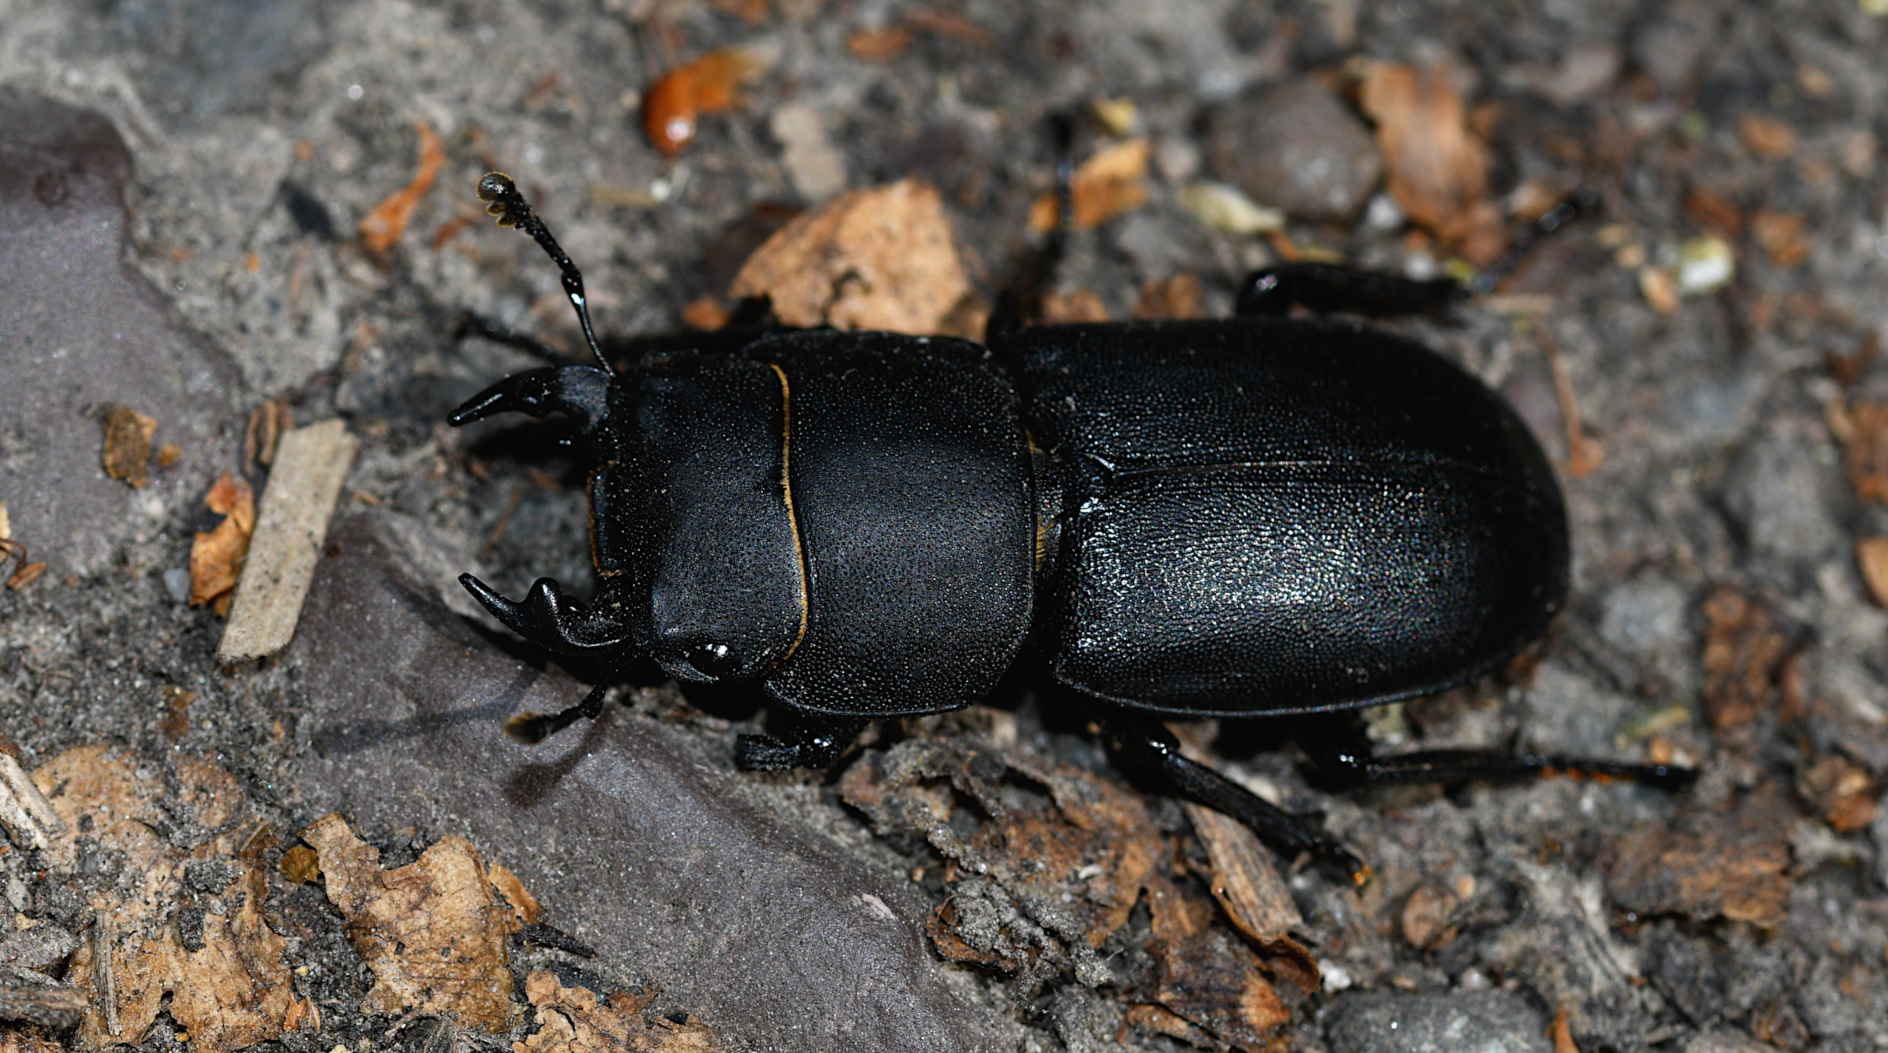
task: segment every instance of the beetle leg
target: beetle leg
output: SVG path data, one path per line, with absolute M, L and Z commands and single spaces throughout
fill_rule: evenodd
M 540 419 L 554 413 L 561 413 L 579 422 L 585 434 L 594 430 L 607 413 L 607 392 L 612 374 L 595 366 L 568 365 L 542 368 L 513 375 L 494 384 L 465 402 L 449 416 L 448 421 L 455 427 L 499 413 L 516 412 Z
M 1054 283 L 1055 272 L 1066 251 L 1067 232 L 1074 226 L 1073 157 L 1074 120 L 1067 112 L 1058 112 L 1050 116 L 1049 125 L 1055 159 L 1056 222 L 1040 247 L 1030 252 L 1021 262 L 1014 280 L 1000 292 L 986 323 L 984 344 L 999 351 L 1017 332 L 1039 319 L 1044 298 Z
M 542 714 L 528 711 L 519 713 L 508 720 L 505 725 L 506 734 L 524 745 L 534 745 L 580 719 L 594 719 L 601 715 L 608 689 L 606 685 L 598 684 L 593 687 L 582 702 L 564 709 L 555 714 Z
M 1319 828 L 1315 820 L 1286 813 L 1210 767 L 1182 756 L 1177 739 L 1157 722 L 1130 718 L 1113 718 L 1104 723 L 1104 732 L 1112 751 L 1145 769 L 1160 772 L 1183 796 L 1236 819 L 1276 849 L 1293 854 L 1307 852 L 1346 875 L 1358 888 L 1368 883 L 1372 872 L 1366 864 Z
M 817 727 L 806 730 L 789 741 L 765 735 L 739 735 L 736 740 L 735 761 L 737 769 L 744 771 L 764 771 L 829 767 L 847 751 L 865 724 L 863 720 L 834 719 L 821 721 Z
M 1473 781 L 1512 781 L 1542 777 L 1564 777 L 1602 782 L 1631 781 L 1669 790 L 1681 790 L 1695 780 L 1696 770 L 1670 765 L 1629 763 L 1547 754 L 1515 755 L 1496 750 L 1451 749 L 1422 751 L 1377 758 L 1366 735 L 1345 714 L 1305 717 L 1307 731 L 1296 738 L 1321 770 L 1348 784 L 1451 783 Z
M 1316 313 L 1351 312 L 1376 317 L 1427 314 L 1449 319 L 1452 308 L 1469 295 L 1462 285 L 1450 278 L 1421 281 L 1339 265 L 1306 263 L 1285 265 L 1256 271 L 1246 277 L 1236 303 L 1235 316 L 1286 316 L 1295 305 Z
M 630 640 L 630 629 L 600 608 L 593 609 L 563 596 L 556 581 L 548 578 L 537 579 L 524 602 L 514 602 L 497 593 L 471 574 L 462 574 L 459 580 L 475 599 L 511 630 L 527 640 L 558 653 L 573 654 L 619 646 Z

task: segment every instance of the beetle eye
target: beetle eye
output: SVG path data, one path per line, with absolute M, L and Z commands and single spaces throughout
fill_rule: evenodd
M 684 659 L 706 678 L 716 680 L 737 675 L 740 671 L 742 663 L 731 647 L 722 643 L 708 643 L 689 648 Z

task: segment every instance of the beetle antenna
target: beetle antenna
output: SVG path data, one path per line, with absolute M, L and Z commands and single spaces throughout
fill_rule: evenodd
M 1048 117 L 1054 161 L 1056 206 L 1056 219 L 1041 247 L 1028 253 L 1019 266 L 1015 280 L 1000 293 L 986 327 L 985 342 L 995 347 L 1039 317 L 1043 301 L 1066 249 L 1067 235 L 1074 225 L 1074 181 L 1075 165 L 1072 153 L 1076 122 L 1068 112 L 1058 111 Z
M 1583 185 L 1536 219 L 1495 263 L 1466 283 L 1465 289 L 1472 297 L 1489 294 L 1515 272 L 1541 241 L 1563 229 L 1569 223 L 1596 211 L 1599 201 L 1597 193 Z
M 516 227 L 533 237 L 559 267 L 564 289 L 578 316 L 586 341 L 595 358 L 607 369 L 609 365 L 600 349 L 587 308 L 587 300 L 580 271 L 527 203 L 511 178 L 503 173 L 489 172 L 478 182 L 477 191 L 489 214 L 496 217 L 500 227 Z

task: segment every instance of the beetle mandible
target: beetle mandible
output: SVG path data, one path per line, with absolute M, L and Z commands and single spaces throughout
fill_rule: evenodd
M 1095 700 L 1116 755 L 1164 774 L 1181 793 L 1238 818 L 1280 849 L 1310 852 L 1363 882 L 1369 869 L 1310 821 L 1283 813 L 1209 767 L 1183 757 L 1159 718 L 1295 717 L 1299 743 L 1319 762 L 1358 782 L 1442 781 L 1558 772 L 1680 786 L 1691 774 L 1680 768 L 1454 749 L 1376 758 L 1342 712 L 1434 692 L 1489 673 L 1545 632 L 1567 595 L 1569 553 L 1563 500 L 1546 456 L 1518 416 L 1483 383 L 1422 345 L 1361 324 L 1287 317 L 1293 305 L 1383 314 L 1438 309 L 1460 296 L 1460 287 L 1319 266 L 1283 266 L 1250 277 L 1232 319 L 1030 326 L 1006 293 L 983 345 L 953 338 L 826 330 L 723 331 L 612 370 L 597 345 L 579 272 L 507 176 L 491 172 L 477 186 L 492 216 L 533 236 L 554 260 L 597 364 L 544 367 L 498 381 L 450 415 L 455 426 L 503 412 L 571 417 L 591 445 L 592 557 L 601 585 L 586 605 L 544 577 L 513 602 L 469 574 L 459 580 L 501 623 L 554 653 L 645 653 L 677 680 L 756 682 L 806 724 L 798 737 L 741 736 L 736 761 L 745 770 L 829 765 L 867 721 L 957 710 L 988 694 L 1033 634 L 1054 679 Z M 606 688 L 598 684 L 582 702 L 555 715 L 521 714 L 508 729 L 527 742 L 602 711 Z

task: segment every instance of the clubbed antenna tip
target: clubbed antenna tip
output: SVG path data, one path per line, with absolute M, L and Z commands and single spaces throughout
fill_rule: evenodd
M 477 186 L 478 197 L 485 202 L 488 214 L 494 216 L 501 227 L 515 227 L 532 236 L 559 267 L 564 289 L 577 315 L 588 346 L 598 362 L 608 369 L 609 364 L 600 350 L 587 309 L 587 301 L 580 272 L 525 200 L 510 177 L 500 172 L 490 172 L 481 178 Z

